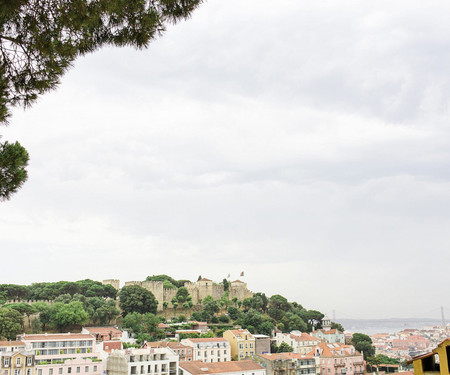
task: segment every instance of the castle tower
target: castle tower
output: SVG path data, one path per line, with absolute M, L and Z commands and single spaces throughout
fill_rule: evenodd
M 327 331 L 331 329 L 331 321 L 327 316 L 323 316 L 325 317 L 322 320 L 322 328 Z
M 116 279 L 105 279 L 107 280 L 103 280 L 102 283 L 104 285 L 111 285 L 117 290 L 121 289 L 120 288 L 120 280 Z

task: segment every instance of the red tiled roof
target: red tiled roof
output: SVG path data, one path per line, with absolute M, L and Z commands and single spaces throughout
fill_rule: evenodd
M 22 340 L 27 341 L 33 341 L 40 340 L 38 341 L 53 340 L 65 340 L 80 339 L 91 340 L 95 339 L 91 334 L 71 333 L 56 333 L 54 334 L 51 333 L 47 334 L 26 334 L 22 336 L 21 335 Z
M 112 333 L 122 334 L 122 331 L 112 326 L 107 326 L 109 327 L 82 327 L 86 330 L 91 334 L 98 334 L 103 335 L 107 334 Z
M 252 337 L 252 336 L 250 332 L 248 330 L 244 329 L 241 329 L 237 330 L 230 330 L 233 334 L 233 335 L 237 336 L 248 335 L 251 339 Z
M 209 342 L 227 342 L 229 341 L 223 338 L 189 338 L 186 340 L 189 340 L 194 343 Z
M 290 334 L 290 338 L 295 340 L 298 341 L 319 341 L 321 340 L 317 338 L 310 335 L 306 333 L 301 333 L 301 335 L 299 336 L 294 334 Z
M 0 346 L 25 346 L 25 343 L 21 341 L 0 341 Z
M 248 371 L 261 370 L 265 369 L 261 365 L 251 360 L 244 360 L 242 361 L 216 362 L 217 363 L 205 363 L 201 361 L 192 361 L 180 362 L 179 366 L 184 370 L 188 372 L 193 375 L 206 374 L 213 374 L 233 372 Z

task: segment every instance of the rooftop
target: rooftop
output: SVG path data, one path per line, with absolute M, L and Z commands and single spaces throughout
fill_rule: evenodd
M 196 361 L 180 362 L 179 366 L 184 370 L 194 375 L 207 374 L 214 374 L 245 371 L 263 370 L 264 368 L 259 364 L 251 360 L 244 360 L 242 361 L 219 362 L 215 363 L 205 363 L 201 361 Z

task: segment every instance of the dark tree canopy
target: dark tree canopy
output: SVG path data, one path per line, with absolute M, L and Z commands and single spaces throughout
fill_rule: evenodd
M 149 291 L 137 285 L 130 285 L 122 288 L 119 294 L 120 304 L 122 311 L 122 315 L 125 316 L 129 313 L 136 312 L 142 314 L 149 312 L 155 314 L 156 314 L 158 302 L 153 294 Z
M 152 40 L 166 29 L 166 25 L 188 17 L 203 0 L 9 0 L 2 2 L 0 9 L 0 107 L 0 123 L 5 122 L 10 113 L 10 107 L 17 105 L 28 106 L 41 94 L 56 87 L 62 76 L 78 56 L 86 54 L 108 45 L 146 48 Z
M 28 107 L 42 94 L 55 88 L 60 82 L 62 76 L 78 57 L 94 51 L 104 46 L 132 46 L 139 49 L 147 47 L 154 38 L 162 34 L 167 25 L 189 17 L 202 0 L 8 0 L 1 2 L 0 11 L 0 124 L 6 124 L 10 115 L 11 107 L 17 106 Z M 0 200 L 6 200 L 20 188 L 27 179 L 26 166 L 28 162 L 28 152 L 17 142 L 11 145 L 0 143 Z
M 27 166 L 29 159 L 29 155 L 25 148 L 21 146 L 18 142 L 12 143 L 5 142 L 0 144 L 0 201 L 6 200 L 10 199 L 11 195 L 15 193 L 20 189 L 27 179 L 28 175 L 25 167 Z M 0 98 L 0 108 L 2 104 L 1 96 Z M 0 56 L 0 65 L 2 60 Z M 0 78 L 2 73 L 0 72 Z

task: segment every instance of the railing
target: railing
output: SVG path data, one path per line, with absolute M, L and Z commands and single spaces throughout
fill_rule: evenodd
M 345 363 L 336 363 L 335 362 L 334 367 L 345 367 Z

